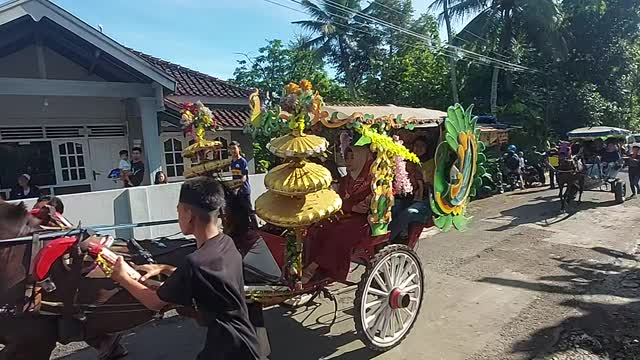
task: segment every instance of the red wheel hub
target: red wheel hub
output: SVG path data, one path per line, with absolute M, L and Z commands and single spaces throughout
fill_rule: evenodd
M 404 293 L 398 288 L 394 288 L 391 292 L 389 299 L 390 305 L 392 309 L 396 309 L 405 308 L 409 306 L 410 302 L 410 298 L 409 294 Z

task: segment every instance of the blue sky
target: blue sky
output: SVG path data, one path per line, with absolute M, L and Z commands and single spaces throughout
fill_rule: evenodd
M 258 48 L 264 45 L 267 39 L 277 39 L 289 40 L 302 31 L 292 21 L 306 19 L 305 14 L 286 9 L 262 0 L 62 0 L 52 0 L 57 4 L 94 27 L 102 25 L 105 33 L 120 43 L 144 52 L 223 79 L 231 77 L 239 59 L 244 58 L 240 53 L 255 55 Z M 425 12 L 431 0 L 414 0 L 414 7 L 417 12 Z M 292 7 L 300 7 L 289 0 L 274 0 Z

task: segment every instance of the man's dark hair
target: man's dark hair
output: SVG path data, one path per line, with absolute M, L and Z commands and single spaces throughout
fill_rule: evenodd
M 240 148 L 240 144 L 239 142 L 234 140 L 235 141 L 231 141 L 229 144 L 229 147 L 234 146 L 238 146 L 236 147 Z
M 142 153 L 142 148 L 137 146 L 132 148 L 132 152 L 136 152 L 135 151 Z
M 638 148 L 636 149 L 640 149 L 640 146 L 638 145 L 633 145 L 632 148 L 634 149 Z
M 127 150 L 121 150 L 119 153 L 120 156 L 125 155 L 129 156 L 127 155 L 129 154 Z
M 201 220 L 207 222 L 225 206 L 225 194 L 223 185 L 218 181 L 212 178 L 202 176 L 187 180 L 182 184 L 179 198 L 179 202 L 190 206 L 198 210 Z
M 53 206 L 58 213 L 63 214 L 64 212 L 64 205 L 61 199 L 55 196 L 49 195 L 41 195 L 37 200 L 38 204 L 40 202 L 46 202 L 48 206 L 49 205 Z

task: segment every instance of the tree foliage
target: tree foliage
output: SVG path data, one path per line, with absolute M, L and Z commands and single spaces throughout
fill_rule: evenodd
M 284 84 L 304 78 L 311 80 L 329 103 L 348 101 L 445 109 L 452 101 L 454 88 L 459 92 L 460 103 L 475 104 L 477 113 L 497 112 L 500 120 L 522 124 L 527 134 L 526 141 L 542 142 L 550 137 L 561 137 L 570 129 L 591 125 L 607 125 L 635 129 L 640 125 L 640 0 L 434 0 L 431 10 L 441 12 L 445 4 L 451 19 L 463 19 L 467 25 L 458 33 L 451 36 L 453 44 L 494 60 L 481 59 L 459 52 L 455 55 L 440 42 L 438 15 L 444 20 L 444 14 L 415 14 L 411 0 L 302 0 L 307 17 L 295 22 L 308 36 L 286 45 L 279 40 L 272 40 L 259 50 L 259 56 L 239 62 L 233 81 L 246 87 L 257 87 L 277 95 Z M 495 67 L 495 59 L 529 68 L 535 71 L 516 71 L 508 66 Z M 407 29 L 411 35 L 375 21 L 370 17 Z M 330 67 L 336 70 L 334 79 L 324 69 Z

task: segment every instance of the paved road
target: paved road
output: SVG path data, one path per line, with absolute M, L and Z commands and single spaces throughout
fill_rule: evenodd
M 632 255 L 640 234 L 638 204 L 635 199 L 619 206 L 613 203 L 613 194 L 586 192 L 582 204 L 567 214 L 560 214 L 554 192 L 542 189 L 525 190 L 474 202 L 470 211 L 475 218 L 472 228 L 464 233 L 424 234 L 418 248 L 428 279 L 426 296 L 421 315 L 413 331 L 401 345 L 387 353 L 378 355 L 366 350 L 355 334 L 353 322 L 353 292 L 339 296 L 339 306 L 334 325 L 329 327 L 334 315 L 332 303 L 321 299 L 316 306 L 290 312 L 279 307 L 265 312 L 273 349 L 271 360 L 332 359 L 422 359 L 426 360 L 489 359 L 529 359 L 551 349 L 570 322 L 588 316 L 583 304 L 629 298 L 618 294 L 613 295 L 597 287 L 608 273 L 601 269 L 636 261 Z M 203 332 L 190 321 L 174 317 L 141 327 L 127 335 L 124 342 L 130 351 L 129 359 L 192 359 L 202 344 Z M 82 343 L 56 348 L 54 359 L 77 360 L 95 359 L 95 353 L 90 349 L 82 349 Z

